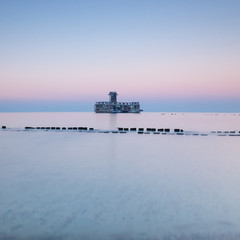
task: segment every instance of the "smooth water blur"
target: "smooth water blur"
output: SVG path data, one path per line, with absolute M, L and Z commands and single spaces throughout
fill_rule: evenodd
M 0 130 L 0 239 L 44 239 L 103 239 L 116 239 L 120 240 L 137 239 L 240 239 L 240 159 L 240 137 L 155 135 L 126 134 L 43 131 L 24 131 Z M 29 126 L 69 126 L 83 126 L 105 129 L 114 129 L 119 126 L 128 127 L 164 127 L 203 131 L 218 130 L 239 130 L 239 114 L 163 114 L 159 113 L 129 114 L 58 113 L 40 113 L 0 114 L 0 124 L 12 128 Z
M 143 113 L 139 114 L 99 114 L 93 113 L 0 113 L 0 125 L 5 125 L 8 127 L 18 127 L 22 128 L 26 126 L 51 126 L 67 127 L 82 126 L 93 127 L 99 129 L 115 129 L 118 127 L 140 127 L 148 128 L 146 127 L 161 128 L 180 128 L 191 131 L 206 131 L 229 130 L 239 130 L 240 114 L 238 113 Z

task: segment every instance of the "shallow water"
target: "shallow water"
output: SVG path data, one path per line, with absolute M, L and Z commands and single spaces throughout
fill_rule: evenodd
M 5 125 L 8 127 L 18 127 L 22 128 L 26 126 L 43 126 L 67 127 L 84 126 L 102 129 L 115 129 L 118 127 L 142 127 L 146 128 L 148 127 L 163 128 L 181 128 L 185 130 L 196 131 L 238 130 L 239 130 L 240 114 L 238 113 L 146 113 L 144 112 L 140 114 L 104 114 L 88 113 L 83 113 L 0 113 L 0 125 Z
M 0 167 L 0 239 L 143 239 L 240 239 L 240 159 L 240 137 L 155 135 L 87 133 L 81 132 L 20 131 L 0 130 L 0 144 L 1 148 Z M 84 126 L 102 129 L 116 129 L 116 127 L 158 127 L 181 128 L 194 131 L 239 130 L 240 114 L 190 114 L 176 113 L 112 114 L 77 113 L 12 113 L 10 114 L 0 114 L 0 124 L 12 128 L 22 128 L 26 126 Z

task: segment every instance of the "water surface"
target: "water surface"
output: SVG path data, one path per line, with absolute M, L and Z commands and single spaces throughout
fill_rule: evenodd
M 76 132 L 0 130 L 0 144 L 1 148 L 0 167 L 0 239 L 111 239 L 240 239 L 240 159 L 240 137 L 155 135 L 88 133 Z M 240 115 L 236 114 L 195 114 L 179 113 L 109 114 L 79 113 L 13 113 L 9 114 L 0 114 L 0 123 L 11 128 L 23 128 L 28 125 L 33 126 L 85 126 L 103 129 L 115 129 L 120 126 L 127 127 L 157 127 L 182 128 L 188 130 L 206 131 L 217 130 L 239 130 Z

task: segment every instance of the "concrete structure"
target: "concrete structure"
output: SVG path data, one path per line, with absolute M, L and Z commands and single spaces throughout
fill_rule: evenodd
M 117 102 L 117 92 L 110 92 L 109 95 L 109 102 L 96 102 L 94 107 L 94 111 L 97 113 L 140 113 L 141 111 L 139 102 Z

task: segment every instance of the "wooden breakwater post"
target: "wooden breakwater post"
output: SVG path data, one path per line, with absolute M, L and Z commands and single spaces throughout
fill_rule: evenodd
M 88 130 L 88 128 L 86 127 L 78 127 L 78 130 Z
M 170 129 L 168 128 L 163 129 L 165 128 L 160 128 L 156 130 L 159 132 L 165 133 L 170 132 Z
M 117 127 L 118 131 L 126 131 L 124 132 L 129 131 L 129 128 L 118 127 L 118 129 Z
M 35 127 L 31 127 L 27 126 L 26 125 L 25 130 L 30 130 L 37 129 Z
M 138 128 L 138 134 L 143 134 L 144 132 L 144 128 Z
M 175 134 L 176 133 L 183 132 L 183 129 L 174 129 Z
M 156 130 L 156 128 L 147 128 L 146 131 L 149 132 L 155 132 Z

